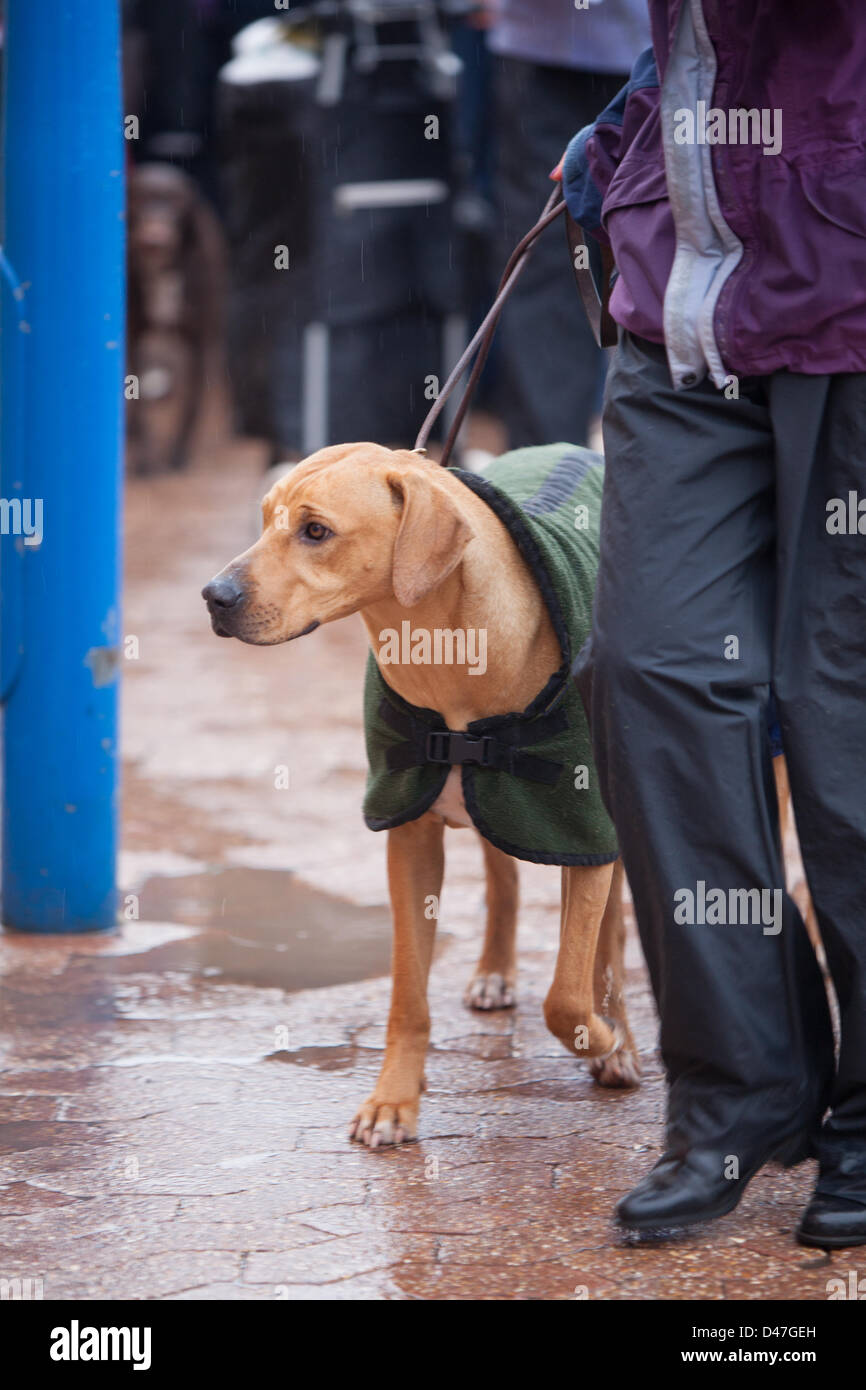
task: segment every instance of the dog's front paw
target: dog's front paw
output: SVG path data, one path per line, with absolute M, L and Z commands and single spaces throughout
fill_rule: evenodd
M 471 1008 L 484 1011 L 512 1008 L 515 1004 L 515 992 L 513 982 L 507 979 L 501 973 L 478 973 L 470 982 L 464 994 L 464 1003 Z
M 352 1122 L 349 1131 L 349 1138 L 374 1148 L 386 1145 L 397 1145 L 417 1138 L 417 1127 L 419 1100 L 398 1103 L 381 1100 L 374 1093 L 362 1106 Z
M 640 1084 L 641 1066 L 637 1053 L 630 1048 L 626 1047 L 605 1058 L 601 1058 L 589 1061 L 589 1070 L 594 1079 L 599 1085 L 609 1088 L 626 1088 L 635 1087 Z

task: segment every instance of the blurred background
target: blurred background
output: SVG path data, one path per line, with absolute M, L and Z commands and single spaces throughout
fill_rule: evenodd
M 624 81 L 649 32 L 643 0 L 613 0 L 579 7 L 556 0 L 443 0 L 330 0 L 292 7 L 277 0 L 123 0 L 124 97 L 129 161 L 129 366 L 139 393 L 127 403 L 129 466 L 134 473 L 182 467 L 202 439 L 230 432 L 262 441 L 267 464 L 296 460 L 329 443 L 358 438 L 411 447 L 429 405 L 486 309 L 510 249 L 537 218 L 550 190 L 548 178 L 570 136 L 602 110 Z M 579 307 L 560 226 L 542 242 L 508 307 L 462 444 L 485 452 L 560 439 L 586 444 L 597 420 L 604 366 Z

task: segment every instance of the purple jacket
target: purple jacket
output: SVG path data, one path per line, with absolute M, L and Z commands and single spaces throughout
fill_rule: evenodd
M 619 272 L 611 298 L 611 314 L 626 329 L 666 346 L 675 385 L 687 387 L 706 373 L 722 388 L 728 375 L 762 375 L 781 368 L 811 374 L 866 370 L 866 4 L 860 0 L 668 0 L 649 0 L 653 46 L 636 61 L 630 82 L 606 111 L 571 141 L 563 166 L 563 191 L 574 219 L 612 246 Z

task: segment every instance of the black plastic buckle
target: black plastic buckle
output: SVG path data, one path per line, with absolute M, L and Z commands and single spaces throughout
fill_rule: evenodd
M 470 735 L 461 731 L 435 730 L 428 733 L 426 743 L 426 756 L 428 762 L 447 764 L 477 763 L 485 766 L 489 765 L 490 748 L 493 740 L 488 736 Z

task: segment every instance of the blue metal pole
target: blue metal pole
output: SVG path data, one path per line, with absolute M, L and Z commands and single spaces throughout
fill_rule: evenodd
M 8 927 L 36 933 L 105 930 L 115 925 L 117 812 L 117 713 L 119 654 L 121 443 L 124 342 L 124 192 L 118 0 L 55 0 L 49 7 L 30 0 L 6 0 L 3 191 L 5 272 L 2 289 L 2 379 L 0 407 L 0 579 L 3 639 L 0 643 L 0 689 L 4 696 L 2 852 L 2 922 Z

